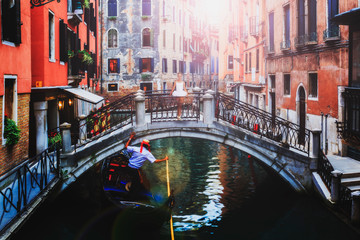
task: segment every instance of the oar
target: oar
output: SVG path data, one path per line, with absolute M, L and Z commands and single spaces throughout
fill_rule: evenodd
M 168 197 L 170 197 L 170 187 L 169 172 L 168 160 L 166 160 L 166 167 L 167 183 L 167 187 Z M 173 223 L 172 214 L 170 217 L 170 225 L 171 235 L 171 239 L 174 240 L 174 236 Z

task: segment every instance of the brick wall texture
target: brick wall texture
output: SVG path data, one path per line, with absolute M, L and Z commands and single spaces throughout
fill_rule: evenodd
M 18 94 L 17 124 L 21 130 L 21 136 L 19 141 L 16 145 L 11 148 L 9 148 L 2 144 L 3 140 L 2 138 L 3 134 L 3 130 L 2 126 L 3 122 L 3 118 L 2 114 L 0 114 L 0 144 L 0 176 L 7 171 L 21 162 L 28 158 L 29 138 L 29 112 L 30 94 Z M 3 111 L 2 107 L 3 105 L 3 96 L 0 99 L 0 113 L 2 113 Z

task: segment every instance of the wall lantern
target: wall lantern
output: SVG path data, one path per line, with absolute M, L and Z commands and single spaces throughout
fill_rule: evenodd
M 31 6 L 31 8 L 38 7 L 39 7 L 46 4 L 55 1 L 53 0 L 30 0 Z M 57 0 L 58 4 L 60 1 L 61 0 Z
M 58 103 L 58 110 L 61 111 L 64 109 L 64 101 L 63 100 L 59 100 Z
M 73 103 L 72 99 L 69 99 L 68 101 L 68 105 L 71 107 Z
M 77 1 L 75 7 L 75 9 L 74 13 L 80 15 L 84 14 L 83 13 L 82 5 L 80 1 Z

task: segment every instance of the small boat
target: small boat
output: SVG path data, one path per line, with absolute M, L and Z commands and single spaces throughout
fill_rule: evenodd
M 103 189 L 109 200 L 119 207 L 127 210 L 131 209 L 143 217 L 148 215 L 152 218 L 156 217 L 160 225 L 165 221 L 169 220 L 171 215 L 171 211 L 174 204 L 174 199 L 173 194 L 167 198 L 154 198 L 152 193 L 144 186 L 142 178 L 138 170 L 128 167 L 129 156 L 126 155 L 126 152 L 120 151 L 120 153 L 115 154 L 105 159 L 102 166 Z

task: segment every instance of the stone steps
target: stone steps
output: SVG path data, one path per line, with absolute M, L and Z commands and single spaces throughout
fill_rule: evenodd
M 344 186 L 353 186 L 360 185 L 360 177 L 345 177 L 347 178 L 342 177 L 341 182 Z

